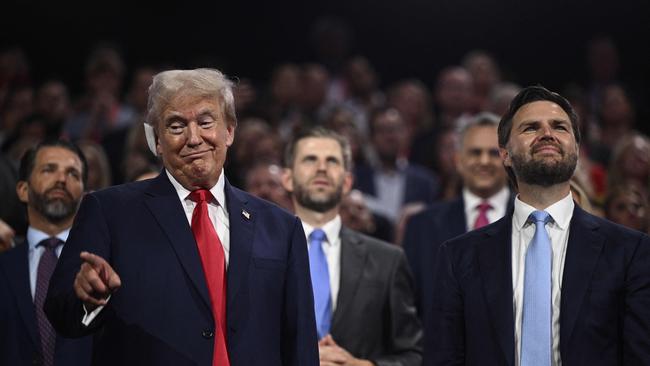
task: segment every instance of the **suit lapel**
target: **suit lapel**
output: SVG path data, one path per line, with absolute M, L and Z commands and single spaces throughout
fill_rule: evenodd
M 229 319 L 231 311 L 236 311 L 235 300 L 238 293 L 243 283 L 247 282 L 251 257 L 255 223 L 257 215 L 251 208 L 247 207 L 247 198 L 238 192 L 226 180 L 225 185 L 225 193 L 230 225 L 230 245 L 229 264 L 227 274 L 227 300 Z
M 333 315 L 332 324 L 332 333 L 337 334 L 336 329 L 345 326 L 343 317 L 357 291 L 367 257 L 367 249 L 360 237 L 350 230 L 342 226 L 340 235 L 341 243 L 341 255 L 340 284 L 336 309 Z
M 37 326 L 35 308 L 31 292 L 28 257 L 28 244 L 25 240 L 24 244 L 18 244 L 11 257 L 4 256 L 7 260 L 3 263 L 7 271 L 7 275 L 8 283 L 15 295 L 20 315 L 31 338 L 35 346 L 40 347 L 39 338 L 37 331 Z M 7 301 L 7 299 L 2 299 L 1 301 Z
M 476 245 L 478 258 L 479 268 L 488 309 L 501 348 L 509 365 L 514 365 L 514 327 L 511 252 L 512 211 L 485 231 L 485 239 Z
M 576 205 L 571 222 L 562 282 L 560 316 L 560 350 L 562 355 L 571 352 L 567 348 L 582 303 L 585 296 L 604 243 L 604 237 L 596 233 L 600 225 Z
M 180 201 L 176 192 L 164 171 L 159 176 L 152 181 L 151 189 L 147 192 L 151 197 L 145 199 L 145 203 L 159 224 L 162 230 L 166 235 L 182 266 L 196 288 L 208 309 L 211 309 L 211 304 L 199 254 L 198 249 Z

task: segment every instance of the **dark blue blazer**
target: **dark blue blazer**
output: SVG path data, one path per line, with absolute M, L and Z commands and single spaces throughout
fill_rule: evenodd
M 563 366 L 582 365 L 650 365 L 650 237 L 588 214 L 576 205 L 571 222 L 562 283 L 560 315 L 560 353 Z M 434 290 L 433 326 L 438 329 L 438 338 L 435 343 L 434 360 L 427 364 L 442 365 L 514 365 L 514 328 L 511 250 L 512 211 L 503 218 L 493 224 L 448 241 L 441 246 Z
M 188 365 L 208 366 L 212 364 L 215 325 L 198 249 L 177 193 L 164 172 L 154 179 L 117 186 L 84 196 L 69 237 L 51 281 L 45 308 L 49 318 L 61 333 L 73 336 L 96 332 L 93 362 L 98 365 Z M 229 214 L 230 248 L 227 275 L 227 347 L 231 366 L 278 365 L 318 365 L 317 341 L 305 235 L 299 220 L 284 210 L 235 188 L 226 182 L 225 189 L 226 204 Z M 79 254 L 82 250 L 92 252 L 106 259 L 121 277 L 122 287 L 113 294 L 107 306 L 86 330 L 81 323 L 83 313 L 82 305 L 73 292 L 73 280 L 80 266 Z
M 0 365 L 42 365 L 42 357 L 34 304 L 32 297 L 29 276 L 28 247 L 26 243 L 17 243 L 16 247 L 0 255 Z M 92 338 L 68 339 L 57 335 L 55 350 L 54 366 L 77 366 L 90 365 Z
M 409 164 L 404 171 L 405 177 L 405 190 L 403 200 L 403 204 L 418 202 L 422 202 L 426 204 L 432 204 L 439 194 L 439 183 L 437 177 L 431 172 L 425 168 L 414 164 Z M 376 196 L 376 189 L 374 179 L 375 171 L 371 166 L 365 165 L 360 165 L 355 168 L 354 173 L 355 177 L 354 188 L 372 196 Z

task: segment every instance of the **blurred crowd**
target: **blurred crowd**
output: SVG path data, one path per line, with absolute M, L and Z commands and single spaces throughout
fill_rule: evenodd
M 337 131 L 351 140 L 355 178 L 354 190 L 345 199 L 341 214 L 344 224 L 352 228 L 399 245 L 407 218 L 436 201 L 455 199 L 460 193 L 462 184 L 454 156 L 458 145 L 458 132 L 469 119 L 482 111 L 502 115 L 521 86 L 503 76 L 501 63 L 487 50 L 469 50 L 457 63 L 440 69 L 432 86 L 417 79 L 405 79 L 384 86 L 368 57 L 332 52 L 331 46 L 317 61 L 305 63 L 281 63 L 275 66 L 264 83 L 253 82 L 238 74 L 235 98 L 238 119 L 237 138 L 228 155 L 226 174 L 231 183 L 291 210 L 291 202 L 281 183 L 283 151 L 286 142 L 300 127 L 322 125 Z M 116 184 L 151 177 L 159 173 L 161 165 L 147 147 L 142 124 L 147 102 L 147 90 L 153 74 L 164 69 L 158 66 L 129 67 L 117 48 L 109 44 L 99 44 L 88 56 L 83 71 L 83 93 L 71 96 L 69 81 L 60 78 L 34 82 L 29 57 L 19 48 L 4 49 L 0 55 L 0 241 L 9 237 L 23 235 L 26 229 L 24 209 L 16 196 L 17 165 L 26 150 L 45 138 L 62 137 L 78 143 L 89 162 L 88 190 L 97 190 Z M 637 130 L 643 125 L 635 112 L 639 103 L 620 80 L 621 68 L 617 46 L 611 38 L 599 37 L 589 41 L 587 59 L 591 80 L 585 84 L 567 80 L 564 89 L 557 91 L 568 98 L 579 113 L 583 138 L 578 168 L 574 178 L 574 199 L 591 212 L 637 230 L 649 232 L 650 138 Z

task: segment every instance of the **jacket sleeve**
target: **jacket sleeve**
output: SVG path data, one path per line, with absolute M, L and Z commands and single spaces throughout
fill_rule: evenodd
M 630 365 L 650 364 L 650 237 L 642 235 L 636 247 L 627 267 L 625 286 L 625 298 L 623 324 L 623 364 Z
M 302 225 L 298 218 L 295 217 L 285 282 L 285 291 L 282 338 L 282 351 L 283 365 L 292 366 L 317 366 L 319 361 L 315 320 L 313 308 L 313 295 L 310 276 L 306 240 Z
M 82 325 L 82 319 L 85 314 L 82 303 L 77 297 L 73 288 L 75 278 L 81 266 L 80 252 L 85 251 L 101 256 L 110 263 L 110 241 L 109 232 L 99 200 L 92 194 L 88 194 L 83 199 L 68 238 L 58 261 L 50 281 L 49 288 L 44 308 L 46 314 L 55 329 L 65 337 L 79 337 L 91 333 L 100 326 L 110 306 L 102 310 L 94 320 L 87 326 Z
M 415 291 L 413 278 L 403 251 L 401 251 L 393 266 L 389 291 L 389 317 L 388 340 L 389 344 L 387 348 L 388 354 L 370 360 L 379 366 L 418 366 L 422 364 L 422 349 L 423 333 L 421 324 L 418 317 L 414 301 L 414 295 Z

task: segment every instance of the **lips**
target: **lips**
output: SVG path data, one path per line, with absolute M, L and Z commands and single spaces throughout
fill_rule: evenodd
M 533 147 L 533 153 L 555 153 L 562 154 L 562 150 L 559 146 L 550 144 L 542 144 L 544 145 L 540 145 Z
M 184 159 L 195 159 L 201 157 L 207 153 L 209 152 L 209 150 L 205 150 L 207 151 L 194 152 L 184 155 L 180 156 Z
M 72 196 L 67 190 L 59 188 L 52 188 L 47 191 L 45 195 L 50 199 L 55 199 L 59 198 L 72 199 Z

